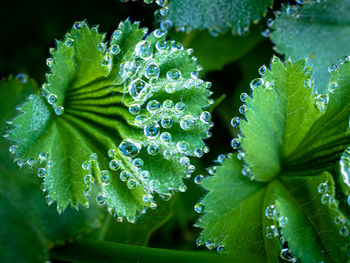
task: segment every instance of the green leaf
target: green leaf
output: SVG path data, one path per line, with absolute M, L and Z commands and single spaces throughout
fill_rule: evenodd
M 77 22 L 62 42 L 58 40 L 56 49 L 51 50 L 52 57 L 46 61 L 51 71 L 41 89 L 41 95 L 31 95 L 21 109 L 24 113 L 13 120 L 15 128 L 9 132 L 9 138 L 14 141 L 15 159 L 33 162 L 40 176 L 44 177 L 45 186 L 48 190 L 50 201 L 57 201 L 58 212 L 62 211 L 69 203 L 76 207 L 80 203 L 87 206 L 92 186 L 96 186 L 99 192 L 96 198 L 98 203 L 107 207 L 110 213 L 121 220 L 125 217 L 132 222 L 149 207 L 155 208 L 156 204 L 153 200 L 153 195 L 159 194 L 164 198 L 171 196 L 172 192 L 183 188 L 182 178 L 188 176 L 195 168 L 190 162 L 189 158 L 202 156 L 206 150 L 203 140 L 209 136 L 208 130 L 212 125 L 209 112 L 203 112 L 202 108 L 210 106 L 208 83 L 198 78 L 197 64 L 191 57 L 191 51 L 185 50 L 182 45 L 173 41 L 165 41 L 165 34 L 160 30 L 156 30 L 143 39 L 147 29 L 139 28 L 138 23 L 131 24 L 128 20 L 119 24 L 119 28 L 113 33 L 108 46 L 96 27 L 90 29 L 85 22 Z
M 233 36 L 232 34 L 228 33 L 221 35 L 216 38 L 211 37 L 208 32 L 202 32 L 198 30 L 194 31 L 189 34 L 181 33 L 175 34 L 171 34 L 173 38 L 178 40 L 180 42 L 187 48 L 193 48 L 195 51 L 195 55 L 198 59 L 198 63 L 203 67 L 206 72 L 216 70 L 221 70 L 225 65 L 233 62 L 239 59 L 245 55 L 263 39 L 257 29 L 253 29 L 248 35 L 240 36 Z
M 246 120 L 240 119 L 241 136 L 233 141 L 234 148 L 242 147 L 236 155 L 228 154 L 220 167 L 216 167 L 216 174 L 205 179 L 203 186 L 210 192 L 195 207 L 196 211 L 205 213 L 196 225 L 203 229 L 198 241 L 211 249 L 216 247 L 219 252 L 225 251 L 233 255 L 245 253 L 262 257 L 264 262 L 280 262 L 280 260 L 307 262 L 345 262 L 349 256 L 350 202 L 350 158 L 348 145 L 350 145 L 349 127 L 350 79 L 350 63 L 345 63 L 331 78 L 329 93 L 313 95 L 309 85 L 311 77 L 303 59 L 295 63 L 288 61 L 284 64 L 278 59 L 274 57 L 270 69 L 260 68 L 262 78 L 251 81 L 252 97 L 247 97 L 241 111 L 245 113 Z M 238 119 L 232 122 L 237 125 Z
M 235 34 L 241 35 L 248 31 L 251 22 L 257 23 L 260 19 L 262 15 L 265 16 L 267 12 L 267 7 L 273 5 L 273 0 L 246 0 L 242 1 L 236 0 L 220 0 L 216 1 L 200 0 L 195 1 L 187 0 L 170 0 L 169 3 L 162 8 L 159 13 L 163 15 L 161 25 L 162 26 L 166 27 L 169 19 L 174 27 L 178 29 L 190 31 L 193 29 L 203 30 L 208 29 L 212 36 L 217 36 L 223 32 L 230 30 Z
M 77 237 L 90 233 L 92 229 L 99 227 L 104 216 L 101 209 L 95 205 L 90 210 L 82 209 L 79 212 L 68 208 L 63 214 L 59 216 L 53 207 L 49 208 L 46 203 L 40 190 L 40 188 L 45 192 L 45 185 L 40 185 L 40 178 L 31 175 L 29 170 L 21 170 L 13 164 L 8 155 L 5 143 L 1 140 L 0 149 L 0 215 L 2 219 L 0 225 L 0 253 L 2 262 L 46 262 L 49 258 L 49 250 L 54 246 L 60 244 Z M 33 80 L 27 78 L 25 75 L 19 74 L 15 79 L 10 77 L 6 80 L 0 82 L 0 93 L 2 102 L 0 106 L 0 118 L 3 121 L 13 115 L 16 105 L 23 101 L 27 95 L 38 90 L 36 85 Z M 21 166 L 21 162 L 16 163 Z
M 327 66 L 333 64 L 339 63 L 339 57 L 350 55 L 350 48 L 348 44 L 350 35 L 349 20 L 350 5 L 349 1 L 338 0 L 330 1 L 309 0 L 311 1 L 305 1 L 305 4 L 300 6 L 287 6 L 283 7 L 281 12 L 279 12 L 272 27 L 271 39 L 276 45 L 278 51 L 286 56 L 291 57 L 295 60 L 307 57 L 310 58 L 308 65 L 314 67 L 313 79 L 315 80 L 316 91 L 325 92 L 328 81 Z

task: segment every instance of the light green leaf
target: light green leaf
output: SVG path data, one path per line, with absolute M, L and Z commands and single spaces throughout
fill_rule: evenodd
M 306 2 L 301 6 L 285 6 L 277 16 L 272 28 L 271 39 L 276 45 L 277 51 L 295 60 L 307 57 L 309 57 L 308 65 L 314 67 L 313 79 L 315 80 L 316 91 L 325 92 L 329 78 L 327 71 L 327 67 L 332 64 L 337 64 L 340 57 L 350 55 L 350 46 L 348 45 L 350 33 L 349 21 L 350 2 L 341 0 L 325 1 L 311 0 Z
M 246 107 L 240 109 L 245 112 L 246 120 L 240 120 L 241 138 L 236 139 L 235 149 L 240 142 L 242 149 L 235 155 L 230 154 L 216 169 L 216 174 L 205 179 L 203 185 L 209 192 L 200 203 L 195 206 L 195 210 L 205 213 L 196 225 L 204 229 L 198 240 L 210 248 L 217 247 L 218 252 L 225 251 L 233 255 L 244 253 L 259 255 L 264 262 L 279 262 L 285 260 L 292 262 L 345 262 L 349 259 L 350 201 L 350 158 L 348 145 L 350 144 L 349 128 L 350 78 L 350 63 L 345 63 L 331 78 L 330 93 L 316 95 L 314 100 L 309 84 L 310 76 L 304 60 L 293 63 L 288 61 L 284 64 L 275 57 L 271 64 L 271 69 L 261 68 L 262 78 L 254 80 L 251 85 L 252 97 L 246 97 Z
M 262 16 L 266 15 L 267 11 L 267 7 L 273 5 L 273 0 L 220 0 L 216 1 L 204 0 L 199 0 L 195 1 L 189 0 L 170 0 L 168 4 L 163 7 L 159 12 L 162 17 L 161 27 L 163 22 L 165 27 L 169 24 L 168 20 L 170 20 L 172 25 L 179 29 L 186 29 L 188 31 L 195 29 L 203 30 L 208 29 L 213 36 L 216 36 L 221 33 L 230 30 L 235 34 L 241 35 L 248 31 L 251 22 L 257 23 Z
M 96 27 L 90 29 L 85 22 L 77 22 L 64 40 L 57 42 L 57 48 L 51 50 L 52 58 L 47 59 L 47 63 L 51 70 L 46 83 L 41 87 L 41 96 L 32 94 L 21 108 L 23 113 L 13 120 L 15 128 L 9 132 L 10 139 L 14 141 L 13 152 L 17 160 L 33 162 L 39 174 L 44 177 L 45 186 L 48 190 L 50 201 L 57 201 L 58 211 L 62 211 L 70 202 L 75 207 L 80 203 L 87 206 L 92 186 L 96 185 L 99 192 L 96 199 L 99 204 L 105 205 L 112 214 L 120 219 L 127 217 L 129 221 L 134 222 L 136 216 L 149 207 L 156 208 L 156 203 L 152 200 L 154 193 L 166 198 L 183 186 L 182 178 L 193 172 L 195 167 L 190 164 L 190 157 L 201 157 L 206 150 L 203 138 L 209 136 L 207 132 L 212 125 L 209 114 L 201 109 L 210 106 L 208 84 L 198 78 L 197 64 L 191 57 L 190 52 L 174 41 L 165 41 L 165 34 L 160 30 L 156 30 L 143 39 L 147 29 L 139 28 L 138 23 L 131 24 L 128 20 L 119 24 L 119 28 L 113 33 L 108 46 Z

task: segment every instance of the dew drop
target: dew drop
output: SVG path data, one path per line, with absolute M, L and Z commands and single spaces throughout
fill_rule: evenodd
M 244 104 L 242 105 L 241 105 L 239 109 L 239 113 L 243 114 L 243 115 L 248 111 L 248 107 Z
M 193 129 L 195 125 L 195 121 L 194 117 L 190 115 L 187 115 L 183 117 L 180 122 L 180 127 L 184 130 L 189 130 Z
M 179 152 L 185 153 L 189 151 L 190 145 L 188 142 L 184 141 L 178 141 L 176 145 Z
M 57 101 L 57 95 L 53 94 L 50 94 L 47 99 L 48 103 L 52 105 L 53 104 Z
M 267 70 L 267 67 L 264 65 L 262 65 L 259 69 L 258 71 L 260 76 L 263 76 Z
M 240 146 L 240 140 L 237 138 L 233 138 L 231 141 L 231 147 L 235 150 L 237 150 Z
M 204 150 L 201 148 L 196 148 L 194 151 L 194 155 L 199 158 L 201 158 L 204 154 Z
M 338 66 L 335 64 L 331 64 L 333 65 L 328 66 L 328 72 L 332 74 L 335 74 L 338 70 Z
M 333 94 L 334 93 L 335 93 L 338 88 L 339 85 L 337 83 L 333 82 L 332 82 L 330 83 L 329 83 L 328 87 L 328 91 Z
M 142 199 L 144 203 L 148 204 L 152 202 L 150 201 L 153 201 L 153 196 L 149 194 L 144 194 L 146 195 L 143 195 Z
M 231 119 L 231 126 L 235 128 L 238 128 L 240 123 L 240 118 L 239 117 L 235 117 Z
M 264 80 L 261 78 L 257 78 L 253 80 L 250 82 L 250 88 L 253 90 L 258 87 L 260 87 L 264 84 Z
M 153 33 L 153 34 L 156 38 L 160 38 L 164 36 L 165 34 L 165 32 L 164 31 L 160 29 L 156 29 Z
M 165 150 L 163 153 L 163 157 L 167 160 L 169 160 L 174 156 L 174 152 L 170 150 Z
M 139 169 L 143 167 L 144 163 L 144 161 L 140 158 L 135 158 L 133 161 L 133 166 L 137 169 Z
M 155 191 L 159 189 L 160 185 L 159 181 L 157 180 L 151 180 L 149 183 L 149 185 L 152 191 Z
M 144 127 L 144 135 L 148 137 L 146 138 L 155 138 L 159 135 L 160 131 L 160 127 L 158 123 L 156 122 L 154 122 Z
M 203 182 L 204 178 L 204 176 L 203 175 L 199 175 L 194 178 L 194 182 L 197 184 L 201 184 Z
M 270 225 L 266 227 L 265 235 L 268 239 L 272 239 L 273 237 L 278 236 L 278 232 L 275 226 L 274 225 Z
M 38 177 L 42 178 L 46 176 L 47 173 L 45 168 L 39 168 L 38 171 L 37 176 L 38 174 Z
M 152 100 L 148 102 L 147 105 L 147 110 L 151 113 L 153 113 L 160 109 L 161 105 L 159 101 L 157 100 Z
M 320 184 L 319 184 L 318 188 L 318 192 L 321 194 L 325 194 L 327 193 L 329 188 L 328 189 L 328 184 L 326 183 L 322 183 Z
M 111 178 L 109 172 L 106 170 L 102 170 L 101 173 L 100 178 L 103 184 L 104 183 L 106 185 L 110 184 L 111 180 Z
M 297 262 L 297 259 L 292 255 L 291 251 L 287 248 L 283 248 L 282 250 L 281 248 L 280 258 L 288 262 Z
M 64 114 L 64 107 L 62 106 L 56 106 L 54 110 L 56 115 L 61 116 Z
M 210 112 L 206 111 L 202 112 L 200 116 L 200 120 L 204 123 L 207 123 L 211 121 L 211 116 Z
M 168 117 L 169 118 L 165 118 L 161 120 L 161 126 L 166 129 L 167 129 L 171 128 L 173 124 L 173 120 L 172 119 Z
M 98 51 L 103 52 L 105 50 L 106 46 L 106 44 L 101 42 L 101 44 L 100 42 L 97 46 Z
M 160 73 L 160 69 L 158 65 L 155 63 L 152 63 L 148 64 L 148 65 L 145 70 L 145 77 L 149 79 L 154 78 L 158 78 Z
M 321 112 L 324 112 L 328 104 L 329 98 L 328 94 L 317 94 L 319 95 L 315 95 L 314 100 L 315 98 L 315 105 L 317 109 Z
M 127 182 L 127 187 L 130 189 L 135 189 L 136 188 L 138 184 L 136 180 L 134 179 L 129 179 Z
M 48 58 L 46 61 L 47 66 L 50 68 L 52 68 L 54 64 L 54 59 L 52 58 Z
M 107 153 L 110 158 L 113 158 L 115 154 L 115 152 L 116 150 L 112 148 L 110 149 L 109 149 Z
M 83 181 L 84 179 L 84 184 L 86 185 L 90 185 L 92 183 L 93 179 L 92 175 L 90 174 L 88 174 L 84 176 Z
M 140 151 L 139 147 L 138 147 L 132 142 L 128 140 L 123 140 L 120 144 L 118 148 L 121 153 L 126 156 L 131 157 L 135 157 Z
M 128 181 L 130 177 L 130 173 L 126 171 L 122 171 L 120 174 L 120 177 L 121 181 L 126 182 L 124 181 Z
M 114 31 L 113 35 L 113 39 L 114 37 L 117 41 L 118 40 L 122 37 L 123 32 L 122 31 L 118 29 L 119 30 Z
M 174 82 L 172 82 L 165 85 L 165 91 L 170 94 L 174 93 L 176 91 L 177 87 L 176 83 Z
M 121 50 L 119 45 L 115 44 L 116 45 L 112 45 L 110 49 L 111 53 L 114 55 L 115 55 L 119 54 Z
M 265 216 L 269 219 L 274 220 L 277 214 L 277 213 L 276 209 L 274 205 L 270 205 L 266 207 L 265 210 Z
M 97 153 L 91 153 L 90 155 L 90 159 L 93 160 L 97 160 L 98 158 L 98 157 Z
M 40 152 L 39 157 L 40 161 L 43 162 L 41 161 L 46 161 L 48 157 L 48 152 Z
M 286 226 L 288 222 L 288 218 L 284 216 L 282 216 L 278 218 L 278 222 L 280 227 L 285 227 Z
M 172 69 L 168 71 L 166 75 L 169 80 L 176 80 L 180 78 L 181 76 L 181 72 L 177 69 Z
M 92 166 L 91 167 L 91 162 L 87 161 L 85 161 L 82 165 L 82 169 L 87 170 L 91 170 Z
M 164 132 L 160 135 L 160 139 L 164 142 L 170 142 L 171 140 L 171 134 L 168 132 Z
M 139 113 L 141 109 L 140 105 L 136 104 L 133 104 L 129 106 L 129 112 L 134 115 L 138 114 Z
M 250 96 L 246 93 L 242 93 L 240 96 L 240 100 L 243 102 L 246 102 L 246 99 Z
M 167 51 L 168 47 L 168 46 L 166 41 L 157 41 L 155 47 L 156 45 L 156 49 L 159 50 L 157 51 L 161 53 Z
M 194 209 L 195 212 L 200 213 L 204 210 L 204 205 L 200 203 L 196 203 L 198 204 L 195 204 Z
M 151 144 L 147 147 L 147 151 L 149 155 L 154 156 L 158 154 L 159 153 L 159 149 L 157 145 L 155 144 Z
M 169 99 L 166 99 L 163 103 L 163 107 L 167 109 L 169 109 L 173 107 L 174 105 L 173 101 Z
M 149 171 L 145 170 L 140 173 L 140 174 L 143 179 L 147 179 L 151 176 L 150 175 Z
M 100 193 L 100 195 L 99 193 L 96 197 L 96 201 L 98 205 L 104 205 L 105 203 L 105 199 L 106 201 L 105 196 L 105 195 Z
M 67 38 L 65 41 L 66 48 L 67 47 L 72 47 L 74 42 L 75 41 L 71 38 Z
M 135 49 L 137 56 L 141 57 L 142 59 L 147 60 L 151 58 L 152 58 L 152 47 L 150 42 L 143 40 L 136 45 Z
M 147 94 L 148 90 L 148 84 L 144 81 L 140 79 L 135 79 L 137 80 L 132 81 L 129 86 L 129 94 L 136 100 L 142 100 L 143 97 Z
M 219 245 L 216 250 L 217 250 L 217 253 L 222 254 L 224 254 L 225 250 L 225 247 L 223 245 Z
M 186 192 L 187 188 L 188 187 L 184 184 L 183 184 L 179 186 L 178 190 L 181 192 Z
M 172 26 L 172 22 L 168 19 L 164 20 L 162 20 L 160 24 L 160 28 L 164 31 L 168 31 Z
M 17 146 L 15 145 L 13 145 L 9 147 L 9 151 L 11 155 L 16 154 L 17 150 Z

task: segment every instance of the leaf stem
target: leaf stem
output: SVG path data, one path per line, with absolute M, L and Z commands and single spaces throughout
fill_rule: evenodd
M 244 256 L 244 258 L 240 258 L 223 255 L 219 255 L 208 252 L 183 251 L 154 248 L 135 246 L 111 242 L 91 240 L 89 239 L 81 239 L 73 243 L 67 244 L 63 246 L 54 248 L 51 252 L 51 258 L 68 262 L 99 262 L 97 263 L 109 262 L 128 263 L 132 262 L 145 263 L 155 263 L 159 262 L 176 263 L 180 262 L 183 263 L 210 263 L 217 262 L 215 263 L 250 262 L 260 262 L 260 260 L 256 260 L 253 256 Z

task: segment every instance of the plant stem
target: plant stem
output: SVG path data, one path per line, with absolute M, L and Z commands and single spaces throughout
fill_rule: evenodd
M 101 263 L 106 262 L 131 263 L 129 262 L 148 263 L 164 262 L 171 263 L 198 263 L 226 263 L 238 262 L 242 263 L 247 262 L 261 262 L 252 256 L 248 256 L 232 257 L 224 255 L 219 255 L 208 252 L 204 252 L 184 251 L 163 249 L 135 246 L 111 242 L 82 239 L 73 243 L 67 244 L 61 247 L 57 247 L 51 251 L 51 258 L 68 262 L 96 262 Z

